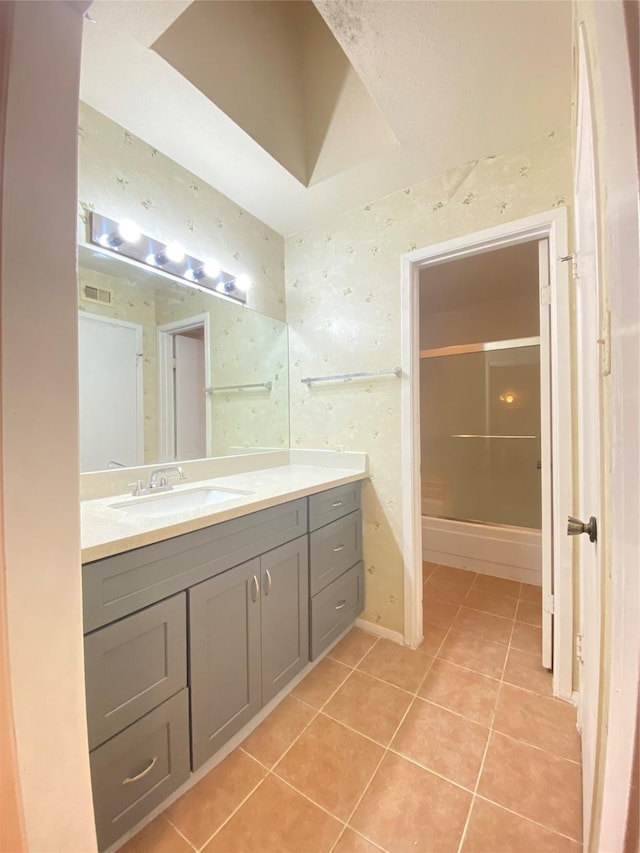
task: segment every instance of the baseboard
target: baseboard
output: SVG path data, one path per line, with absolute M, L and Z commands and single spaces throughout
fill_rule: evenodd
M 362 619 L 355 619 L 355 626 L 367 632 L 382 638 L 388 639 L 399 644 L 404 645 L 404 635 L 401 633 L 375 623 L 372 623 Z

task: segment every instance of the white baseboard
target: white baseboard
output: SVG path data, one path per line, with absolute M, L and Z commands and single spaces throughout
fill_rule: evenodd
M 404 635 L 401 633 L 387 628 L 383 626 L 360 619 L 355 619 L 355 626 L 367 632 L 382 638 L 388 639 L 399 644 L 404 645 Z
M 439 564 L 541 586 L 542 540 L 540 531 L 519 528 L 497 527 L 441 519 L 424 516 L 422 522 L 423 560 Z

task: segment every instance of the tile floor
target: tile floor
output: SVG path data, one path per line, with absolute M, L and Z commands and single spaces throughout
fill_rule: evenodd
M 428 853 L 528 853 L 581 850 L 581 779 L 580 750 L 573 707 L 551 698 L 551 675 L 540 667 L 541 617 L 540 590 L 528 585 L 424 563 L 425 641 L 416 652 L 354 628 L 278 707 L 229 757 L 122 848 L 123 853 L 358 853 L 421 851 Z

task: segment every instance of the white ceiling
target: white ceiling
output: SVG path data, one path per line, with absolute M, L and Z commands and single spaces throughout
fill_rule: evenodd
M 180 0 L 96 0 L 89 11 L 94 22 L 85 24 L 80 98 L 200 177 L 280 233 L 291 234 L 460 165 L 493 154 L 513 151 L 552 130 L 564 131 L 570 124 L 571 52 L 571 3 L 559 0 L 327 0 L 314 1 L 399 144 L 308 187 L 301 183 L 151 47 L 191 3 Z

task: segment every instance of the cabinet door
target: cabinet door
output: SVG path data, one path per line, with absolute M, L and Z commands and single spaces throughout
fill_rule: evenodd
M 260 621 L 260 562 L 257 558 L 189 589 L 190 625 L 190 675 L 192 730 L 192 769 L 196 770 L 255 715 L 261 706 Z
M 302 537 L 261 556 L 261 580 L 262 598 L 261 621 L 262 653 L 262 701 L 266 705 L 309 661 L 308 610 L 308 570 L 307 537 Z

